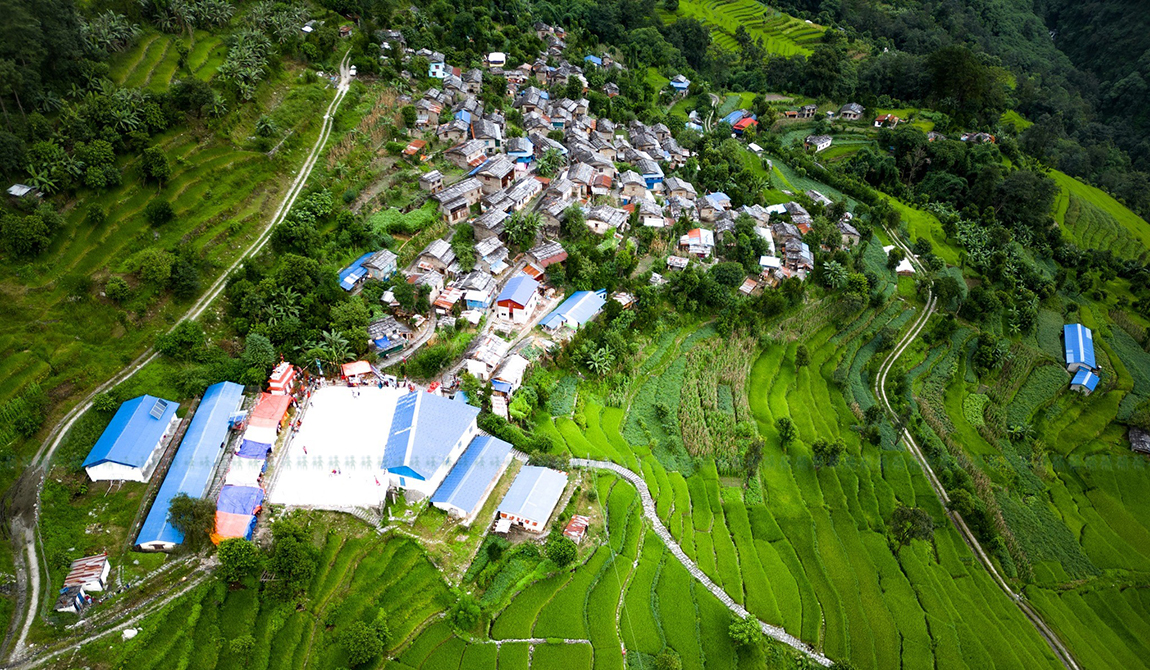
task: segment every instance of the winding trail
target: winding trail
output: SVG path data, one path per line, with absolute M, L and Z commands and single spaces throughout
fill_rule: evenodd
M 25 655 L 27 637 L 40 605 L 42 576 L 37 548 L 36 526 L 39 518 L 39 501 L 46 473 L 54 453 L 77 420 L 90 408 L 95 397 L 130 377 L 160 355 L 154 348 L 149 348 L 126 368 L 91 392 L 62 418 L 51 431 L 14 488 L 34 484 L 36 489 L 30 508 L 13 503 L 12 537 L 24 539 L 23 553 L 28 554 L 23 566 L 17 565 L 17 593 L 26 594 L 24 619 L 18 636 L 9 651 L 8 661 L 18 660 Z M 340 78 L 335 95 L 325 112 L 319 136 L 276 211 L 255 241 L 226 268 L 209 288 L 174 325 L 173 329 L 186 320 L 199 318 L 224 290 L 228 278 L 245 260 L 261 251 L 270 239 L 275 226 L 283 220 L 302 191 L 332 131 L 335 113 L 350 88 L 350 50 L 340 62 Z M 18 621 L 19 613 L 13 615 L 12 626 Z
M 593 469 L 610 470 L 634 485 L 640 494 L 644 516 L 650 521 L 656 533 L 679 562 L 687 569 L 690 574 L 714 595 L 731 611 L 741 618 L 747 618 L 752 616 L 743 606 L 733 601 L 725 591 L 717 585 L 687 556 L 656 514 L 655 504 L 647 484 L 640 475 L 615 463 L 596 460 L 573 458 L 570 462 L 572 466 Z M 783 628 L 767 623 L 755 618 L 764 634 L 799 651 L 823 667 L 829 667 L 833 664 L 831 660 L 806 643 L 786 632 Z
M 1044 639 L 1059 660 L 1067 670 L 1081 670 L 1071 653 L 1058 636 L 1024 598 L 1007 583 L 959 513 L 949 508 L 949 496 L 908 428 L 902 426 L 901 431 L 902 439 L 922 469 L 947 515 L 966 543 L 997 584 L 1016 604 Z M 875 378 L 874 391 L 882 406 L 892 417 L 897 415 L 886 393 L 885 387 L 887 378 L 897 360 L 919 335 L 937 307 L 937 297 L 929 291 L 925 309 L 897 345 L 883 362 Z M 924 271 L 922 264 L 909 247 L 896 236 L 887 231 L 888 235 L 895 245 L 901 248 L 920 272 Z

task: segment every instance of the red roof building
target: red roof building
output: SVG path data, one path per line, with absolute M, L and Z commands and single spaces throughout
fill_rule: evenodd
M 581 515 L 574 515 L 570 520 L 564 529 L 563 535 L 577 543 L 580 543 L 586 533 L 590 520 L 588 517 Z

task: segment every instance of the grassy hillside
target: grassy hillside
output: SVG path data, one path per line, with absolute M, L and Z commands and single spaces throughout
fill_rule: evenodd
M 659 10 L 664 20 L 670 22 L 679 17 L 694 18 L 711 28 L 712 42 L 726 49 L 734 50 L 739 48 L 734 36 L 738 27 L 743 26 L 755 41 L 761 40 L 763 47 L 767 52 L 788 56 L 800 54 L 809 55 L 815 43 L 825 30 L 822 26 L 800 20 L 782 13 L 754 0 L 681 0 L 675 13 Z
M 1051 170 L 1049 174 L 1060 187 L 1060 193 L 1056 202 L 1055 217 L 1066 233 L 1079 246 L 1112 251 L 1117 256 L 1145 261 L 1150 251 L 1150 225 L 1107 193 L 1056 170 Z
M 148 88 L 152 90 L 163 90 L 174 80 L 189 74 L 204 80 L 209 80 L 224 61 L 227 51 L 222 36 L 202 30 L 195 30 L 191 37 L 157 32 L 146 32 L 138 38 L 132 47 L 112 58 L 110 77 L 121 86 Z M 179 45 L 187 47 L 186 67 L 183 71 L 179 67 Z

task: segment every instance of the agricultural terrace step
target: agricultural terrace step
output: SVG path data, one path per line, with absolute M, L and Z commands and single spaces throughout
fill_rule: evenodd
M 727 593 L 702 572 L 698 567 L 683 551 L 656 514 L 653 500 L 646 482 L 638 474 L 615 463 L 587 459 L 575 458 L 570 460 L 571 466 L 593 469 L 603 469 L 613 471 L 634 485 L 640 493 L 645 516 L 651 523 L 655 531 L 676 558 L 688 571 L 697 580 L 701 583 L 730 610 L 743 619 L 750 615 L 744 607 L 734 602 Z M 807 655 L 821 666 L 829 667 L 833 664 L 829 659 L 804 642 L 786 632 L 781 628 L 756 619 L 763 633 Z

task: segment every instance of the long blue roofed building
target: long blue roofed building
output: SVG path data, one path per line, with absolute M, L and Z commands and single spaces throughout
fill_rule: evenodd
M 486 435 L 476 436 L 431 498 L 431 504 L 461 519 L 464 525 L 469 525 L 473 522 L 510 462 L 512 457 L 512 445 L 500 439 Z
M 478 433 L 477 420 L 479 408 L 455 402 L 443 397 L 424 392 L 414 392 L 400 396 L 396 402 L 384 451 L 382 468 L 389 476 L 391 485 L 404 489 L 409 500 L 415 501 L 430 496 L 445 479 L 471 441 Z
M 217 465 L 228 442 L 232 417 L 242 406 L 244 398 L 242 385 L 230 382 L 221 382 L 209 387 L 205 392 L 167 472 L 149 512 L 136 538 L 136 545 L 144 551 L 170 551 L 183 542 L 183 534 L 168 521 L 168 511 L 171 500 L 181 493 L 198 499 L 207 493 Z
M 1083 368 L 1093 371 L 1097 371 L 1092 331 L 1088 328 L 1081 324 L 1066 324 L 1064 328 L 1065 354 L 1066 367 L 1069 372 L 1075 372 Z

